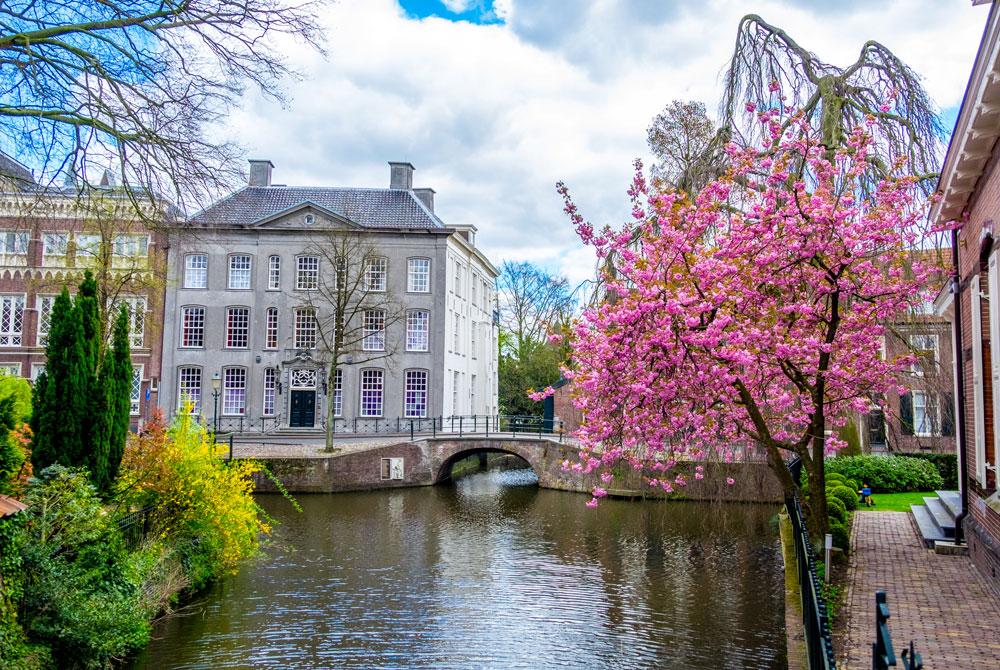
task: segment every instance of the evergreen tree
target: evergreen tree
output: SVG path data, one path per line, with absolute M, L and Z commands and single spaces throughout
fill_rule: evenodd
M 129 312 L 124 304 L 119 311 L 113 327 L 112 349 L 104 354 L 95 395 L 105 402 L 100 418 L 101 434 L 95 437 L 95 457 L 99 446 L 101 460 L 92 467 L 92 479 L 100 490 L 108 490 L 116 477 L 122 458 L 130 424 L 132 369 L 129 336 Z
M 54 302 L 46 351 L 47 358 L 46 371 L 34 397 L 32 427 L 34 431 L 32 458 L 34 468 L 39 471 L 55 463 L 70 466 L 86 465 L 90 445 L 93 375 L 92 359 L 87 355 L 88 348 L 84 341 L 84 330 L 80 313 L 65 287 Z

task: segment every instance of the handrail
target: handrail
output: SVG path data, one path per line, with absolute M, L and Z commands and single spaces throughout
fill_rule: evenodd
M 876 602 L 876 639 L 872 646 L 872 670 L 887 670 L 891 667 L 897 666 L 891 635 L 888 624 L 890 614 L 885 592 L 879 589 L 875 594 Z M 921 655 L 915 652 L 914 643 L 911 639 L 908 649 L 904 649 L 901 655 L 904 670 L 922 670 L 923 666 Z

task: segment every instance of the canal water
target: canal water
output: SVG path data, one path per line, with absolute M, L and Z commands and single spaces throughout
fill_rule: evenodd
M 344 494 L 299 496 L 301 514 L 279 496 L 260 496 L 261 505 L 280 522 L 262 558 L 206 593 L 185 612 L 158 625 L 152 642 L 133 667 L 160 670 L 184 668 L 589 668 L 764 669 L 786 667 L 782 566 L 772 506 L 606 501 L 595 510 L 584 507 L 585 495 L 538 489 L 530 469 L 471 474 L 447 486 Z

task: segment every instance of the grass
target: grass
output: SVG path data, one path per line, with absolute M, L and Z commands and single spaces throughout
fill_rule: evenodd
M 874 493 L 872 496 L 875 506 L 870 508 L 862 505 L 857 509 L 860 511 L 894 511 L 909 512 L 911 504 L 923 504 L 923 497 L 931 497 L 935 495 L 933 491 L 928 491 L 924 492 L 911 492 L 887 494 Z

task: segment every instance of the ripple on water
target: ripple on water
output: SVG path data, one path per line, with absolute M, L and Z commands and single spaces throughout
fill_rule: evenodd
M 447 487 L 300 497 L 304 514 L 296 514 L 281 497 L 261 496 L 261 504 L 281 522 L 267 556 L 207 593 L 195 615 L 171 619 L 156 629 L 154 641 L 134 665 L 138 668 L 578 668 L 778 668 L 784 665 L 783 578 L 775 537 L 768 521 L 775 510 L 763 507 L 605 501 L 596 511 L 584 508 L 584 496 L 538 489 L 531 470 L 478 473 Z

